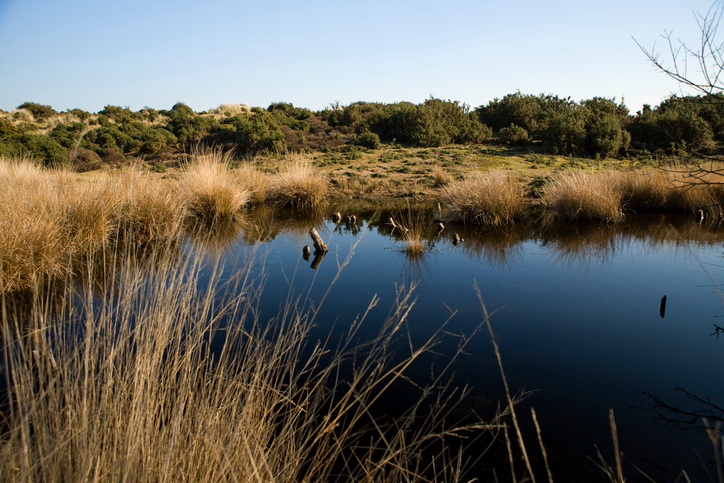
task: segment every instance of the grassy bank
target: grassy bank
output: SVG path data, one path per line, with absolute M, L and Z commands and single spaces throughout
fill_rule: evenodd
M 218 151 L 196 153 L 188 162 L 164 173 L 149 171 L 140 164 L 79 174 L 70 171 L 40 168 L 32 159 L 18 158 L 0 160 L 0 280 L 0 290 L 9 291 L 31 287 L 36 274 L 62 277 L 89 252 L 102 253 L 110 245 L 130 240 L 144 244 L 174 240 L 196 227 L 220 224 L 244 224 L 243 215 L 246 206 L 263 203 L 324 211 L 324 201 L 331 197 L 381 199 L 389 196 L 442 202 L 444 221 L 491 226 L 509 225 L 520 219 L 540 217 L 544 220 L 620 222 L 628 212 L 668 211 L 718 217 L 724 194 L 717 175 L 708 175 L 708 184 L 687 185 L 685 165 L 669 164 L 664 167 L 624 167 L 620 163 L 585 166 L 559 163 L 554 156 L 541 163 L 539 158 L 475 152 L 475 148 L 450 148 L 448 152 L 461 162 L 450 168 L 444 158 L 431 157 L 432 150 L 383 149 L 380 157 L 361 157 L 357 162 L 365 168 L 354 176 L 318 156 L 299 156 L 240 162 Z M 457 149 L 467 149 L 468 155 L 459 158 Z M 409 166 L 426 166 L 410 174 Z M 407 245 L 420 249 L 419 242 Z

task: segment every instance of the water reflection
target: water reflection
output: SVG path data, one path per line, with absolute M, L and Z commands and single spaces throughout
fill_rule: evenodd
M 238 224 L 243 242 L 250 245 L 260 242 L 271 242 L 282 233 L 304 241 L 310 228 L 314 227 L 326 237 L 336 234 L 357 237 L 363 229 L 387 238 L 398 244 L 405 244 L 408 229 L 401 220 L 409 210 L 415 230 L 415 237 L 419 237 L 425 252 L 446 251 L 457 251 L 472 261 L 481 262 L 492 267 L 510 266 L 518 263 L 524 251 L 524 244 L 531 242 L 540 246 L 549 256 L 550 264 L 581 268 L 586 270 L 611 260 L 618 251 L 634 242 L 648 248 L 706 246 L 721 243 L 724 238 L 724 231 L 720 230 L 717 222 L 698 223 L 695 217 L 657 214 L 628 215 L 625 223 L 615 224 L 585 223 L 564 223 L 542 226 L 533 219 L 494 229 L 445 222 L 444 229 L 440 230 L 435 222 L 435 205 L 431 203 L 414 205 L 399 202 L 392 204 L 348 201 L 306 211 L 279 209 L 268 206 L 261 206 L 246 213 Z M 218 239 L 218 249 L 228 246 L 235 235 L 232 229 Z M 411 267 L 420 266 L 416 260 L 410 260 Z

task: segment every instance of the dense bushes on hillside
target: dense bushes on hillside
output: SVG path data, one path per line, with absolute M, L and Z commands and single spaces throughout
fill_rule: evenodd
M 421 147 L 435 147 L 450 144 L 477 144 L 495 139 L 502 143 L 517 145 L 536 143 L 537 148 L 555 154 L 597 158 L 618 157 L 642 151 L 672 153 L 688 152 L 709 154 L 717 151 L 717 143 L 724 142 L 724 95 L 704 97 L 671 97 L 655 107 L 648 106 L 631 116 L 623 102 L 597 97 L 579 102 L 549 94 L 532 95 L 516 92 L 473 109 L 463 103 L 431 97 L 420 104 L 355 102 L 343 107 L 337 103 L 317 113 L 282 101 L 273 103 L 265 109 L 260 107 L 239 109 L 221 108 L 199 113 L 180 102 L 168 110 L 145 109 L 133 111 L 127 107 L 107 105 L 95 115 L 76 108 L 60 113 L 49 106 L 28 102 L 21 104 L 15 112 L 0 114 L 0 154 L 10 155 L 31 154 L 51 166 L 67 162 L 69 150 L 85 149 L 101 156 L 110 152 L 126 156 L 152 157 L 191 151 L 197 144 L 233 150 L 241 156 L 304 150 L 336 150 L 345 144 L 377 149 L 383 141 Z

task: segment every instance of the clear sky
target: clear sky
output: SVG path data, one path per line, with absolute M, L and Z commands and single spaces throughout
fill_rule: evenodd
M 358 101 L 420 103 L 430 96 L 464 102 L 475 107 L 518 90 L 525 94 L 549 93 L 579 101 L 596 96 L 622 99 L 633 114 L 645 103 L 656 105 L 680 87 L 651 65 L 632 38 L 649 48 L 655 45 L 665 52 L 664 30 L 673 30 L 673 37 L 696 45 L 699 35 L 695 12 L 705 13 L 713 5 L 711 0 L 516 1 L 458 0 L 432 1 L 206 0 L 202 1 L 12 0 L 0 0 L 0 108 L 8 111 L 27 101 L 49 104 L 57 110 L 76 108 L 96 112 L 108 104 L 140 109 L 146 106 L 164 110 L 182 101 L 198 112 L 230 102 L 265 107 L 280 100 L 317 111 L 338 100 L 343 105 Z

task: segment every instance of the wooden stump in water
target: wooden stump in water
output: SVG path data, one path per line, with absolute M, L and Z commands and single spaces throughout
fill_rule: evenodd
M 316 270 L 325 256 L 327 252 L 325 251 L 317 251 L 319 252 L 315 252 L 315 256 L 310 266 L 313 270 Z
M 661 300 L 660 305 L 660 317 L 663 318 L 665 317 L 665 314 L 667 297 L 668 296 L 664 295 Z
M 310 257 L 311 251 L 309 245 L 305 245 L 303 248 L 303 257 L 305 261 L 308 261 Z
M 436 208 L 436 217 L 434 221 L 436 223 L 440 223 L 440 225 L 442 221 L 441 212 L 441 207 L 440 203 L 437 203 Z
M 313 226 L 309 231 L 311 237 L 316 251 L 325 252 L 329 251 L 326 245 L 317 231 Z

